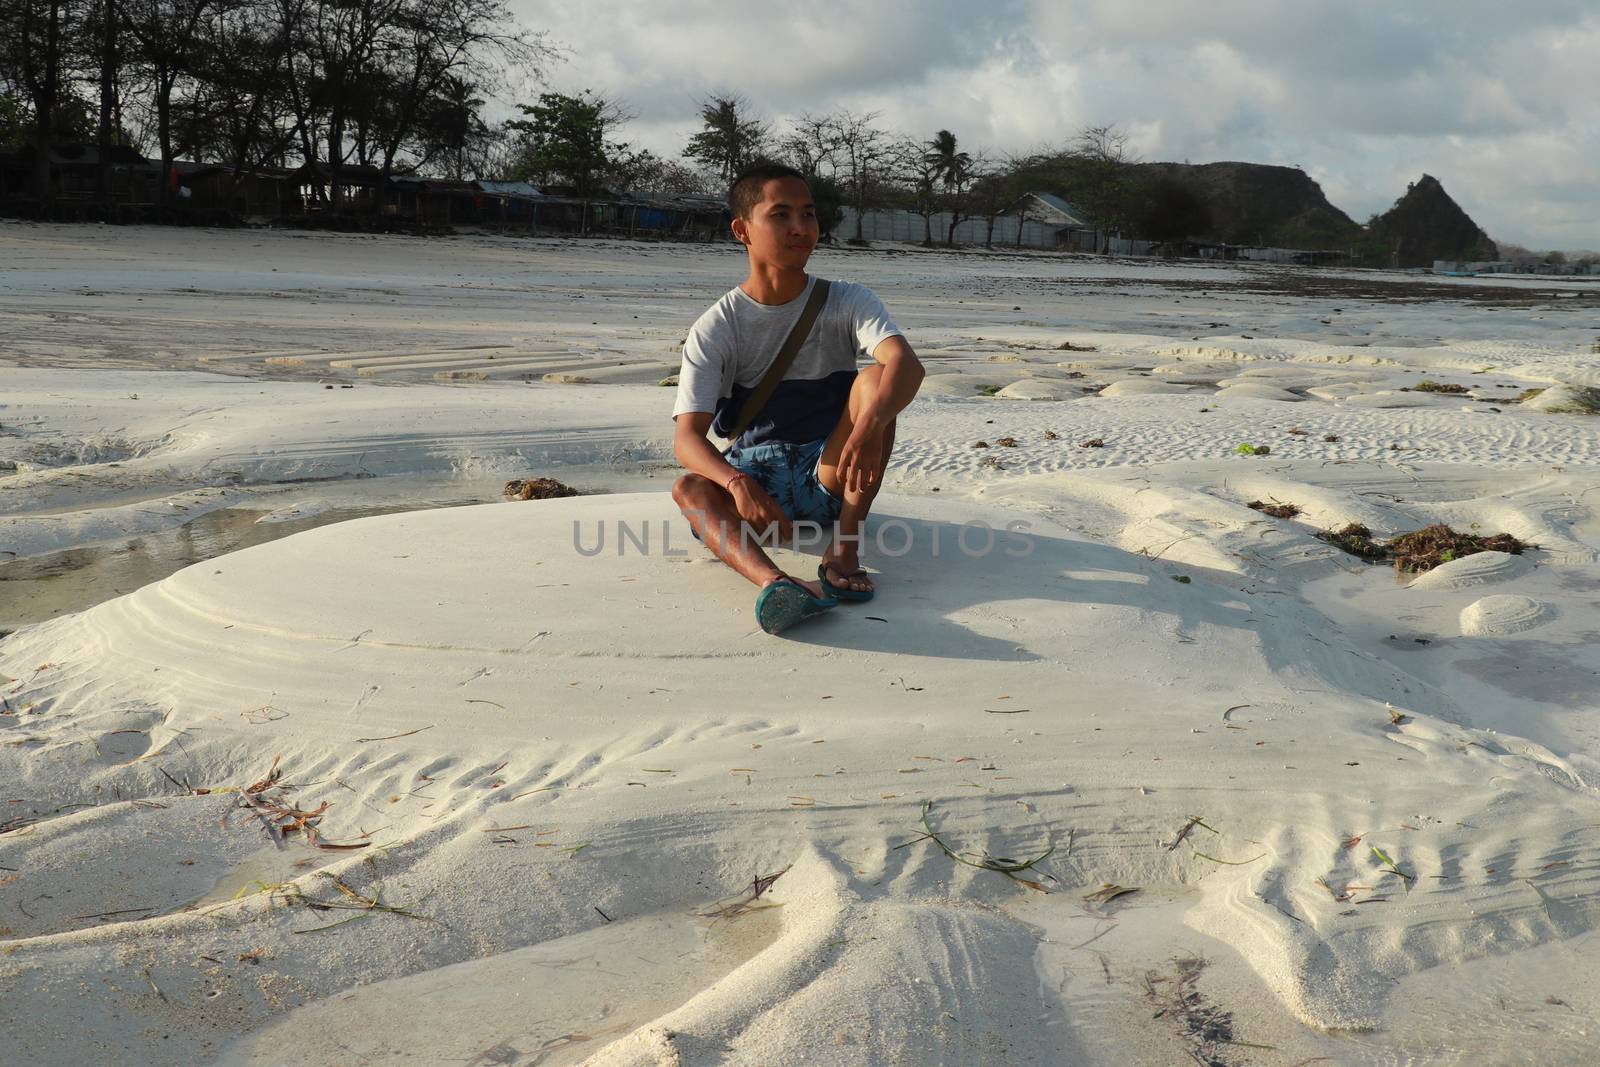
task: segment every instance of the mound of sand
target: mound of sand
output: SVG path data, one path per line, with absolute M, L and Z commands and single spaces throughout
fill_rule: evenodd
M 1116 381 L 1102 389 L 1099 395 L 1106 397 L 1121 397 L 1184 393 L 1192 391 L 1189 386 L 1144 378 L 1130 378 Z
M 1537 395 L 1523 402 L 1519 408 L 1554 414 L 1600 414 L 1600 388 L 1565 384 L 1557 384 L 1546 388 Z

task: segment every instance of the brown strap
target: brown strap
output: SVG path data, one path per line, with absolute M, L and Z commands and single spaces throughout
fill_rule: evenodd
M 728 435 L 728 445 L 722 450 L 724 454 L 732 447 L 732 443 L 745 431 L 760 413 L 783 378 L 803 344 L 809 336 L 827 298 L 830 286 L 826 279 L 815 278 L 809 299 L 770 367 L 755 390 L 747 399 L 741 410 L 736 424 Z

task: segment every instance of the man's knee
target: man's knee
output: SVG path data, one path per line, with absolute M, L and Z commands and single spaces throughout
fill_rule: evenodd
M 713 492 L 718 488 L 715 483 L 701 475 L 690 473 L 679 477 L 674 483 L 672 489 L 672 497 L 682 510 L 695 509 L 703 510 L 711 500 Z

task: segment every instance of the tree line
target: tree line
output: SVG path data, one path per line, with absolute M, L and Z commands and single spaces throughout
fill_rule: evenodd
M 735 174 L 758 159 L 788 163 L 807 177 L 815 196 L 825 234 L 834 231 L 848 206 L 854 210 L 853 241 L 863 240 L 862 220 L 869 209 L 904 209 L 923 217 L 924 243 L 953 245 L 957 226 L 971 219 L 987 221 L 985 244 L 992 244 L 996 219 L 1026 193 L 1043 190 L 1063 195 L 1103 232 L 1138 232 L 1154 240 L 1177 240 L 1209 226 L 1206 207 L 1191 189 L 1167 179 L 1137 177 L 1126 135 L 1113 125 L 1085 128 L 1067 143 L 1014 154 L 964 150 L 954 132 L 942 128 L 924 139 L 893 131 L 880 122 L 880 114 L 840 108 L 826 113 L 804 113 L 779 124 L 756 115 L 746 100 L 736 94 L 712 93 L 699 103 L 700 126 L 675 160 L 635 149 L 619 135 L 630 114 L 621 102 L 588 90 L 580 94 L 542 93 L 537 104 L 521 108 L 524 118 L 506 123 L 505 172 L 539 183 L 568 185 L 580 196 L 592 196 L 612 187 L 720 197 Z M 942 216 L 941 233 L 934 232 L 934 219 Z
M 165 175 L 176 158 L 223 163 L 238 173 L 291 161 L 334 167 L 355 163 L 376 167 L 386 175 L 432 168 L 466 173 L 485 161 L 473 155 L 492 142 L 482 113 L 487 99 L 536 77 L 561 54 L 545 35 L 518 26 L 503 0 L 0 0 L 0 149 L 32 148 L 35 192 L 43 202 L 50 199 L 49 154 L 53 145 L 74 140 L 98 145 L 103 195 L 114 145 L 129 145 L 159 157 Z
M 991 243 L 996 217 L 1026 192 L 1043 189 L 1062 194 L 1108 232 L 1136 231 L 1156 239 L 1200 231 L 1204 208 L 1187 190 L 1135 180 L 1125 137 L 1109 125 L 1085 130 L 1063 145 L 1014 154 L 967 150 L 948 128 L 918 138 L 888 129 L 876 113 L 839 109 L 768 122 L 735 93 L 712 93 L 697 103 L 700 126 L 674 158 L 638 148 L 620 137 L 631 116 L 624 102 L 599 93 L 530 92 L 566 53 L 546 35 L 519 25 L 504 0 L 0 0 L 0 150 L 31 153 L 34 196 L 49 211 L 51 147 L 74 141 L 98 146 L 97 196 L 109 199 L 115 145 L 158 159 L 165 179 L 176 159 L 220 164 L 241 175 L 269 166 L 314 165 L 332 178 L 342 166 L 364 165 L 380 173 L 520 180 L 565 187 L 580 198 L 633 189 L 721 197 L 731 176 L 756 158 L 787 161 L 811 179 L 828 232 L 837 225 L 845 205 L 855 210 L 855 240 L 866 211 L 893 206 L 922 215 L 926 243 L 952 243 L 960 221 L 985 218 Z M 491 100 L 529 98 L 509 121 L 490 121 Z M 329 179 L 312 187 L 339 208 L 346 185 Z M 164 205 L 175 192 L 164 179 L 157 195 Z

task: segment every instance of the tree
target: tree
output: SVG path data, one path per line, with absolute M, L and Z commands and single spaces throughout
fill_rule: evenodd
M 118 41 L 121 25 L 117 0 L 100 0 L 95 9 L 93 23 L 98 32 L 93 35 L 99 41 L 99 109 L 97 129 L 97 159 L 96 194 L 105 212 L 110 213 L 110 152 L 117 107 L 117 89 L 120 60 Z
M 76 0 L 6 0 L 0 8 L 0 82 L 22 94 L 32 120 L 30 141 L 34 150 L 33 181 L 36 195 L 47 211 L 54 200 L 50 180 L 50 151 L 57 137 L 58 110 L 72 97 L 69 83 L 74 57 L 70 51 L 82 13 Z
M 945 193 L 945 205 L 952 214 L 947 235 L 947 246 L 954 247 L 954 233 L 966 206 L 964 193 L 971 176 L 972 159 L 969 153 L 959 151 L 956 136 L 948 130 L 940 129 L 932 141 L 927 142 L 923 159 L 931 168 L 935 179 L 942 185 Z
M 701 173 L 675 160 L 663 159 L 646 150 L 639 153 L 633 160 L 629 169 L 632 173 L 630 187 L 636 189 L 676 195 L 704 196 L 709 193 L 707 178 Z
M 1140 203 L 1132 222 L 1134 232 L 1140 237 L 1166 244 L 1205 234 L 1211 227 L 1210 213 L 1205 203 L 1189 185 L 1170 177 L 1158 177 L 1140 188 Z
M 838 177 L 839 136 L 833 120 L 804 113 L 792 121 L 787 132 L 777 143 L 776 159 L 794 167 L 804 175 L 811 189 L 822 239 L 830 242 L 841 220 L 848 193 Z
M 609 132 L 629 117 L 618 103 L 587 90 L 575 96 L 550 92 L 542 93 L 537 104 L 519 107 L 527 118 L 508 122 L 505 126 L 521 136 L 512 168 L 517 177 L 537 183 L 556 182 L 573 186 L 578 196 L 586 198 L 601 192 L 607 179 L 616 175 L 620 164 L 629 162 L 629 145 L 608 139 Z
M 289 83 L 294 37 L 278 19 L 280 8 L 258 0 L 221 0 L 217 16 L 208 25 L 203 47 L 200 77 L 205 83 L 209 141 L 198 148 L 229 165 L 235 177 L 271 163 L 282 163 L 300 135 L 290 98 L 294 89 Z
M 682 155 L 695 161 L 727 183 L 744 168 L 764 153 L 771 129 L 770 124 L 749 115 L 749 103 L 742 97 L 735 95 L 712 95 L 700 103 L 700 116 L 704 125 L 702 131 L 692 136 Z
M 865 212 L 880 201 L 888 188 L 901 153 L 901 146 L 892 140 L 887 132 L 873 125 L 878 117 L 877 111 L 859 114 L 842 109 L 820 119 L 827 144 L 832 144 L 837 176 L 856 215 L 854 244 L 863 244 L 863 221 Z
M 15 93 L 5 92 L 0 94 L 0 152 L 9 152 L 21 147 L 31 139 L 33 124 L 32 114 L 21 97 Z
M 926 149 L 929 142 L 904 141 L 898 145 L 896 170 L 904 192 L 904 202 L 910 210 L 924 219 L 924 247 L 931 247 L 934 243 L 931 225 L 932 216 L 938 213 L 942 207 L 938 192 L 940 165 L 936 155 Z
M 1063 191 L 1071 202 L 1088 213 L 1103 234 L 1121 233 L 1130 227 L 1136 199 L 1132 186 L 1130 166 L 1138 160 L 1127 151 L 1128 136 L 1114 125 L 1087 127 L 1079 133 L 1065 159 L 1061 161 L 1065 187 Z
M 419 168 L 434 159 L 441 163 L 444 176 L 457 180 L 465 180 L 481 172 L 496 135 L 484 121 L 481 112 L 486 100 L 479 94 L 479 87 L 467 79 L 448 76 L 432 95 L 418 104 L 413 121 Z M 391 128 L 391 138 L 385 146 L 385 169 L 392 167 L 399 140 Z
M 121 20 L 136 44 L 130 59 L 148 81 L 156 122 L 161 168 L 158 197 L 162 204 L 167 203 L 171 191 L 168 179 L 175 157 L 173 141 L 173 92 L 181 78 L 191 77 L 201 66 L 200 28 L 210 13 L 213 0 L 119 0 Z
M 842 146 L 840 132 L 833 117 L 802 113 L 799 118 L 792 120 L 788 131 L 777 145 L 777 156 L 806 175 L 808 179 L 815 177 L 836 177 L 838 169 L 838 156 Z
M 1012 188 L 1012 180 L 1008 167 L 981 158 L 975 161 L 969 173 L 972 179 L 969 204 L 974 217 L 984 219 L 986 223 L 985 248 L 992 248 L 994 229 L 997 219 L 1017 198 Z
M 385 180 L 408 147 L 415 153 L 414 165 L 420 167 L 440 148 L 439 133 L 444 130 L 456 170 L 462 173 L 470 155 L 482 162 L 496 136 L 479 115 L 488 98 L 508 88 L 507 70 L 535 79 L 562 54 L 542 33 L 530 33 L 517 27 L 509 7 L 501 0 L 406 0 L 391 29 L 383 35 L 376 57 L 377 82 L 385 88 L 371 155 L 380 159 Z

